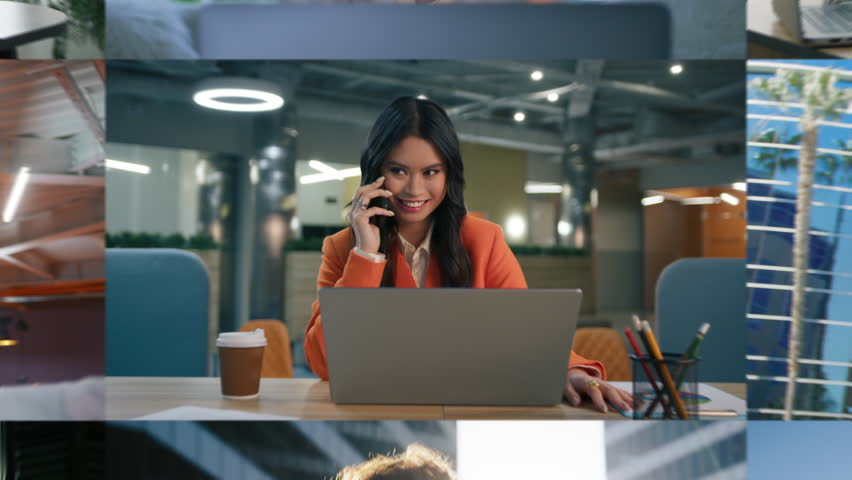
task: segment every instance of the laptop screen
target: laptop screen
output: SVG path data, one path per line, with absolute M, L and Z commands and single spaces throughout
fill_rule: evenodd
M 618 59 L 667 59 L 670 54 L 670 22 L 668 10 L 659 5 L 610 2 L 605 4 L 580 2 L 575 4 L 545 5 L 505 4 L 485 6 L 479 5 L 238 5 L 234 4 L 208 5 L 200 12 L 198 27 L 198 47 L 203 59 L 525 59 L 533 60 L 579 58 Z

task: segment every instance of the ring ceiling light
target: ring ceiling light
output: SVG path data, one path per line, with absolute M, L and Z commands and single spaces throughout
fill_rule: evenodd
M 237 112 L 260 112 L 280 109 L 284 104 L 281 89 L 274 83 L 267 81 L 249 78 L 237 77 L 224 77 L 205 80 L 199 84 L 193 97 L 194 102 L 204 107 L 213 109 Z

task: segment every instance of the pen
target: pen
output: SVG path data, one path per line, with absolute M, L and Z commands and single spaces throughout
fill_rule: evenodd
M 647 340 L 650 349 L 649 354 L 659 362 L 659 371 L 664 387 L 668 392 L 671 400 L 678 414 L 681 419 L 688 419 L 688 414 L 668 369 L 664 362 L 664 358 L 657 343 L 650 325 L 647 321 L 642 321 L 643 331 Z
M 657 385 L 652 373 L 649 368 L 648 365 L 643 356 L 640 348 L 633 334 L 629 328 L 625 327 L 624 331 L 627 338 L 636 355 L 641 363 L 643 369 L 656 395 L 656 399 L 662 399 L 662 393 Z M 668 404 L 663 400 L 661 400 L 666 415 L 670 417 L 671 413 Z M 634 314 L 634 322 L 638 321 L 638 319 Z

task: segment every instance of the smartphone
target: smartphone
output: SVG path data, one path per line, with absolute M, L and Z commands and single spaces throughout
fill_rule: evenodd
M 378 207 L 386 209 L 389 209 L 389 201 L 387 197 L 379 196 L 372 199 L 367 208 Z M 370 223 L 371 223 L 381 228 L 385 225 L 387 217 L 384 215 L 376 215 L 370 218 Z

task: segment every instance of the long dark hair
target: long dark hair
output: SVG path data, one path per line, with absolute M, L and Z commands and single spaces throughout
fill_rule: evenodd
M 466 211 L 463 195 L 465 184 L 462 162 L 457 135 L 450 119 L 442 107 L 432 101 L 410 97 L 399 97 L 383 110 L 373 125 L 362 153 L 360 162 L 362 186 L 372 183 L 381 176 L 381 169 L 389 153 L 406 137 L 413 136 L 423 139 L 434 147 L 445 163 L 447 179 L 447 190 L 444 199 L 432 214 L 433 225 L 431 249 L 439 267 L 442 287 L 472 287 L 470 259 L 462 244 L 460 235 L 461 223 Z M 397 240 L 397 226 L 394 217 L 379 217 L 380 243 L 379 251 L 388 257 L 381 286 L 394 286 L 394 258 L 388 253 Z

